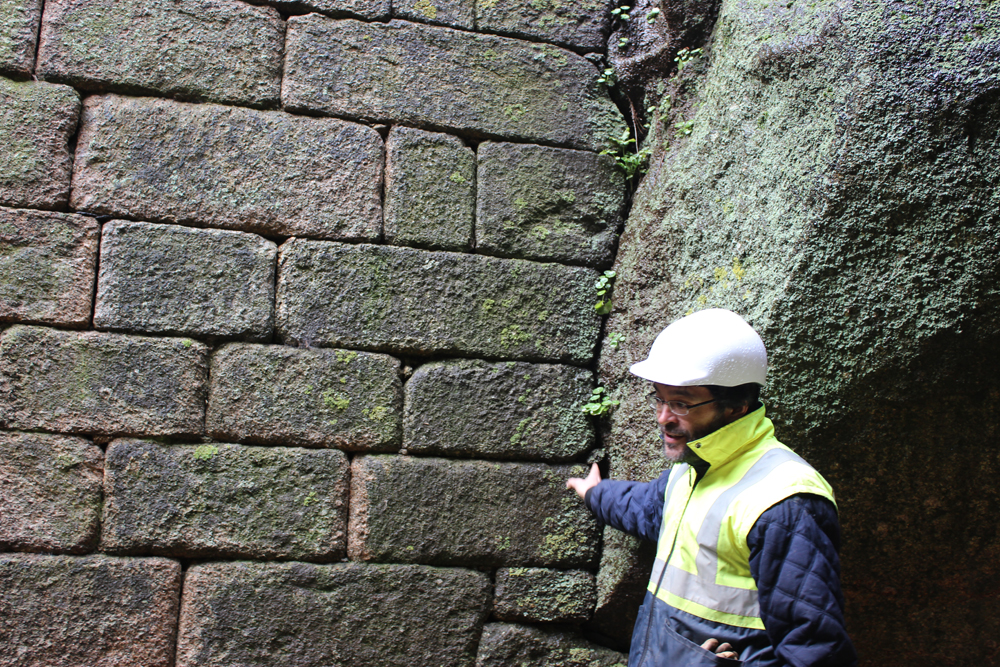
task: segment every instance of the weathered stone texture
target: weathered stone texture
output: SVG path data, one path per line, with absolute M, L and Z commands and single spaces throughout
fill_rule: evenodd
M 65 207 L 69 193 L 72 160 L 68 147 L 68 142 L 76 129 L 80 111 L 79 95 L 69 86 L 32 82 L 16 82 L 0 77 L 0 205 L 17 207 L 50 209 Z
M 493 614 L 498 619 L 506 621 L 535 622 L 581 622 L 590 619 L 596 600 L 595 578 L 592 573 L 580 570 L 556 570 L 541 568 L 502 568 L 497 571 L 495 599 Z
M 498 463 L 409 457 L 368 455 L 355 458 L 352 464 L 352 486 L 348 546 L 351 559 L 448 565 L 531 565 L 569 567 L 593 565 L 597 554 L 598 531 L 595 520 L 573 493 L 565 488 L 566 478 L 586 474 L 583 466 L 554 466 L 526 463 Z
M 82 438 L 31 433 L 0 432 L 0 550 L 84 553 L 96 547 L 99 532 L 103 455 L 100 449 Z
M 236 562 L 195 565 L 185 576 L 177 660 L 177 667 L 241 665 L 267 667 L 275 664 L 410 667 L 417 665 L 471 667 L 475 659 L 475 648 L 489 601 L 490 580 L 484 573 L 466 570 L 405 565 L 321 565 Z
M 405 127 L 396 127 L 390 132 L 387 144 L 385 202 L 385 238 L 388 243 L 447 250 L 468 251 L 471 247 L 475 213 L 476 155 L 456 137 L 447 134 L 433 133 Z
M 350 240 L 375 240 L 382 233 L 380 193 L 383 167 L 383 142 L 374 129 L 340 120 L 298 117 L 280 112 L 267 112 L 209 104 L 195 105 L 157 99 L 98 96 L 86 100 L 76 156 L 72 201 L 75 209 L 145 220 L 212 226 L 280 236 L 292 235 Z
M 289 19 L 282 98 L 285 108 L 349 117 L 432 126 L 485 137 L 496 137 L 556 144 L 585 149 L 602 149 L 608 144 L 607 137 L 620 135 L 625 128 L 624 121 L 597 79 L 595 66 L 577 54 L 554 47 L 506 38 L 395 21 L 387 24 L 335 21 L 312 15 Z
M 200 435 L 203 429 L 208 353 L 203 344 L 186 339 L 156 339 L 92 332 L 77 333 L 15 324 L 0 335 L 0 428 L 114 435 L 157 436 Z
M 491 623 L 484 627 L 475 667 L 521 667 L 528 664 L 534 667 L 626 667 L 628 656 L 588 642 L 577 634 L 566 631 L 503 623 Z
M 475 18 L 475 0 L 393 0 L 393 13 L 395 17 L 427 23 L 445 25 L 458 28 L 473 29 Z
M 615 647 L 629 647 L 639 608 L 644 598 L 654 561 L 656 545 L 619 531 L 606 525 L 603 531 L 601 562 L 596 579 L 597 598 L 588 628 L 597 632 L 615 643 Z
M 97 667 L 172 667 L 181 581 L 181 564 L 162 558 L 125 559 L 102 556 L 73 557 L 26 554 L 0 554 L 0 647 L 0 667 L 75 667 L 81 665 Z
M 368 20 L 381 20 L 389 17 L 391 8 L 390 0 L 249 0 L 250 4 L 274 6 L 283 10 L 298 13 L 303 9 L 312 10 L 332 16 L 353 16 Z
M 404 446 L 408 452 L 489 458 L 569 460 L 590 449 L 596 440 L 590 420 L 581 410 L 594 385 L 591 371 L 565 366 L 528 364 L 521 362 L 488 363 L 474 359 L 431 363 L 420 366 L 406 384 L 406 406 L 404 416 Z
M 0 0 L 0 72 L 24 75 L 30 74 L 34 66 L 38 30 L 42 9 L 42 0 Z
M 252 340 L 270 340 L 273 326 L 274 279 L 277 249 L 274 243 L 258 236 L 239 232 L 113 220 L 102 227 L 101 255 L 94 320 L 95 328 L 143 333 L 245 338 Z
M 603 50 L 605 46 L 605 37 L 610 28 L 610 11 L 614 4 L 611 0 L 479 0 L 476 4 L 476 28 L 481 31 L 502 33 L 559 44 L 572 48 L 592 50 Z
M 478 251 L 487 254 L 599 266 L 610 265 L 625 202 L 625 179 L 612 158 L 587 152 L 530 145 L 487 142 L 479 146 L 478 159 L 476 236 Z
M 399 449 L 401 439 L 402 391 L 398 360 L 385 355 L 347 350 L 299 349 L 282 346 L 232 344 L 221 347 L 212 356 L 212 380 L 207 418 L 207 429 L 212 438 L 273 445 L 288 444 L 310 447 L 334 447 L 354 451 L 387 451 Z
M 250 106 L 276 106 L 280 96 L 281 64 L 285 24 L 275 8 L 255 7 L 233 0 L 187 0 L 180 2 L 147 2 L 140 0 L 49 0 L 45 3 L 38 57 L 38 75 L 43 79 L 69 84 L 80 89 L 129 93 L 156 93 L 190 99 L 201 99 Z
M 346 520 L 349 465 L 342 451 L 213 444 L 168 446 L 149 441 L 117 440 L 108 445 L 104 485 L 105 496 L 101 550 L 109 553 L 128 554 L 142 553 L 181 557 L 223 557 L 328 561 L 342 557 L 346 547 Z
M 442 252 L 432 252 L 394 247 L 291 240 L 280 248 L 277 299 L 277 329 L 284 342 L 371 349 L 416 354 L 454 354 L 586 364 L 593 355 L 600 319 L 593 309 L 595 272 L 589 269 Z
M 100 232 L 99 226 L 91 217 L 0 208 L 0 321 L 28 322 L 76 327 L 86 326 L 90 320 Z

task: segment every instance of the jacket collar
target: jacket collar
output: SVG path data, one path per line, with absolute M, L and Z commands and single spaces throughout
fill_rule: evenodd
M 759 409 L 699 439 L 688 443 L 692 452 L 711 466 L 717 466 L 725 463 L 750 447 L 773 434 L 774 430 L 772 422 L 765 415 L 765 409 L 763 404 Z

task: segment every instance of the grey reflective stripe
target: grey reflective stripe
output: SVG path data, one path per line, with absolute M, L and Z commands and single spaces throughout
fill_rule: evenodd
M 669 592 L 681 598 L 701 605 L 707 608 L 729 614 L 746 617 L 760 617 L 757 589 L 745 589 L 721 585 L 714 582 L 714 573 L 710 580 L 689 573 L 672 565 L 667 568 L 665 589 Z
M 690 467 L 688 464 L 676 464 L 672 469 L 664 495 L 663 509 L 664 515 L 661 515 L 661 525 L 658 538 L 658 542 L 662 537 L 667 523 L 665 517 L 667 502 L 680 479 L 687 476 L 687 472 Z

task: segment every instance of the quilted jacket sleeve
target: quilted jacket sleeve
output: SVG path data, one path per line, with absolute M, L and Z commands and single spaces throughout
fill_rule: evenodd
M 767 632 L 779 658 L 793 667 L 855 667 L 858 663 L 856 652 L 846 630 L 844 618 L 844 600 L 841 589 L 839 556 L 840 528 L 835 507 L 826 498 L 802 494 L 793 496 L 775 505 L 762 514 L 748 535 L 751 573 L 758 586 L 761 615 Z
M 585 504 L 602 524 L 606 524 L 642 539 L 654 542 L 657 540 L 663 511 L 664 495 L 669 475 L 669 468 L 657 479 L 647 483 L 609 480 L 602 480 L 599 484 L 588 491 L 585 498 Z

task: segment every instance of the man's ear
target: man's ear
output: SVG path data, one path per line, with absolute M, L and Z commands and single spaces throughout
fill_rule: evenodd
M 736 408 L 728 407 L 725 410 L 728 420 L 731 422 L 741 418 L 749 412 L 749 403 L 745 403 Z

